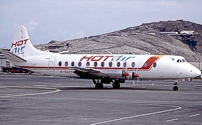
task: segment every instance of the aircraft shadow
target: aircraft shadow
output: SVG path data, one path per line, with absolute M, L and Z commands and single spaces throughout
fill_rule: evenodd
M 145 88 L 131 87 L 122 87 L 118 89 L 114 89 L 109 87 L 105 87 L 102 89 L 97 89 L 93 87 L 57 87 L 57 89 L 64 90 L 90 90 L 95 91 L 93 90 L 100 91 L 116 91 L 127 90 L 142 91 L 142 90 L 149 91 L 172 91 L 174 91 L 170 89 L 170 90 L 169 89 L 159 88 L 147 88 L 143 87 Z

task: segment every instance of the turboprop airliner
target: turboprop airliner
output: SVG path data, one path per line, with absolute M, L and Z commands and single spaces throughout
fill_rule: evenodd
M 125 83 L 126 80 L 172 80 L 190 78 L 196 77 L 201 75 L 201 71 L 186 61 L 182 56 L 166 55 L 145 55 L 105 54 L 69 54 L 53 53 L 45 51 L 41 51 L 35 48 L 32 44 L 29 37 L 27 30 L 24 26 L 20 26 L 16 31 L 14 38 L 12 42 L 10 51 L 3 49 L 1 51 L 7 58 L 11 63 L 19 67 L 43 74 L 62 76 L 83 78 L 86 79 L 92 79 L 93 83 L 95 84 L 95 88 L 99 89 L 103 88 L 103 83 L 108 84 L 112 83 L 112 88 L 120 88 L 120 83 Z M 175 82 L 172 90 L 176 91 L 178 90 L 178 86 Z

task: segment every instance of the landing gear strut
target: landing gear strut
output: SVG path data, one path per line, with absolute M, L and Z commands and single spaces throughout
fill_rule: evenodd
M 173 91 L 178 91 L 179 87 L 178 89 L 178 85 L 177 82 L 173 84 Z
M 103 89 L 103 86 L 104 88 L 102 81 L 101 83 L 101 79 L 95 79 L 97 80 L 93 79 L 93 83 L 95 84 L 95 88 L 98 89 Z

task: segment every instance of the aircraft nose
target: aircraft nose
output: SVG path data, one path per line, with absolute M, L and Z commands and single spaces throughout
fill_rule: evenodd
M 201 72 L 198 68 L 194 67 L 191 71 L 193 73 L 193 77 L 196 77 L 201 76 Z

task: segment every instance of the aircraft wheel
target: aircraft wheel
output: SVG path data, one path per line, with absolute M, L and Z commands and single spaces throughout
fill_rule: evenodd
M 113 83 L 112 85 L 114 89 L 119 89 L 120 87 L 120 83 Z
M 96 85 L 95 83 L 95 88 L 98 89 L 103 89 L 103 84 L 101 83 L 97 83 Z
M 179 87 L 178 89 L 178 86 L 173 86 L 173 91 L 178 91 Z

